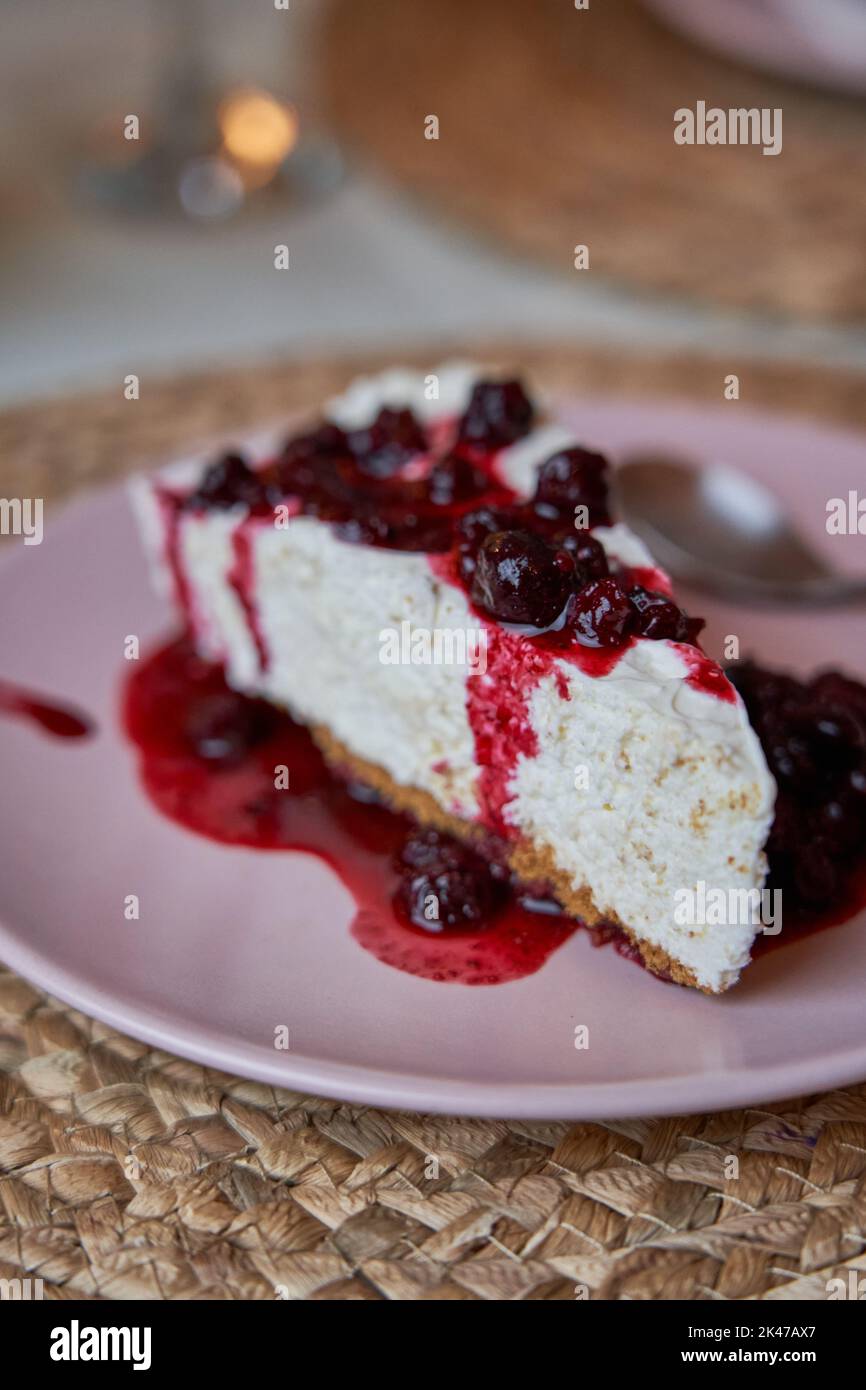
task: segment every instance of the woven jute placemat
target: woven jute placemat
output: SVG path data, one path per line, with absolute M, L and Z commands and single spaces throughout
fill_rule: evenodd
M 461 219 L 500 243 L 544 259 L 578 282 L 590 275 L 611 276 L 635 286 L 732 305 L 839 319 L 864 318 L 866 279 L 862 273 L 866 218 L 866 104 L 755 73 L 691 45 L 661 26 L 636 0 L 595 0 L 581 12 L 568 0 L 339 0 L 329 8 L 323 46 L 326 97 L 336 126 L 344 141 L 441 211 Z M 711 108 L 782 109 L 782 153 L 766 157 L 757 145 L 676 145 L 673 112 L 700 102 Z M 573 269 L 576 245 L 589 247 L 590 271 Z M 439 139 L 425 139 L 425 117 L 439 118 Z
M 866 1085 L 756 1108 L 700 1116 L 583 1123 L 536 1123 L 385 1112 L 294 1093 L 218 1073 L 136 1042 L 48 997 L 16 975 L 0 968 L 0 1278 L 42 1278 L 48 1299 L 574 1299 L 825 1299 L 828 1279 L 866 1268 Z M 357 371 L 387 365 L 369 355 L 361 361 L 293 363 L 143 385 L 139 402 L 124 402 L 120 384 L 110 393 L 13 409 L 0 415 L 0 495 L 22 486 L 54 499 L 194 443 L 313 407 Z M 553 390 L 718 398 L 727 366 L 678 358 L 639 359 L 561 348 L 500 351 L 480 345 L 470 355 L 522 365 Z M 744 395 L 753 402 L 866 425 L 866 383 L 859 377 L 741 366 Z M 442 348 L 399 358 L 430 366 L 445 354 Z

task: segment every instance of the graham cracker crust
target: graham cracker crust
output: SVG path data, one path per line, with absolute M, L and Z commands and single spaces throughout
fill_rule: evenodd
M 527 885 L 543 883 L 549 887 L 564 910 L 591 928 L 602 923 L 612 924 L 621 930 L 640 954 L 644 966 L 653 973 L 708 994 L 717 993 L 698 983 L 693 972 L 660 948 L 638 938 L 632 928 L 611 911 L 602 913 L 594 902 L 588 887 L 574 888 L 566 874 L 557 867 L 549 848 L 536 846 L 523 836 L 516 844 L 504 847 L 509 866 L 521 882 Z M 443 810 L 430 794 L 419 789 L 400 785 L 380 766 L 355 756 L 324 725 L 313 725 L 309 730 L 329 765 L 346 779 L 360 781 L 378 793 L 394 809 L 412 816 L 419 824 L 446 831 L 465 841 L 481 844 L 486 837 L 483 828 Z

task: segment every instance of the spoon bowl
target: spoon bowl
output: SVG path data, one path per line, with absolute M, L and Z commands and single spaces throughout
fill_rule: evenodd
M 676 579 L 720 596 L 755 603 L 810 604 L 814 605 L 850 602 L 866 599 L 866 579 L 842 577 L 830 569 L 798 535 L 773 493 L 748 475 L 724 464 L 700 468 L 662 454 L 631 455 L 616 471 L 614 484 L 623 516 L 634 531 L 646 541 L 659 563 Z

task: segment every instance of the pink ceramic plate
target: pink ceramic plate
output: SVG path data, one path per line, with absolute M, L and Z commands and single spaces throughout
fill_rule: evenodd
M 660 983 L 608 949 L 597 949 L 579 932 L 535 975 L 505 986 L 472 988 L 428 982 L 389 969 L 364 952 L 349 935 L 350 897 L 328 870 L 311 858 L 219 847 L 159 817 L 142 794 L 115 712 L 125 636 L 136 633 L 145 644 L 168 629 L 170 615 L 151 595 L 124 494 L 117 488 L 50 518 L 42 546 L 15 545 L 3 554 L 0 587 L 0 675 L 78 703 L 99 720 L 99 737 L 79 742 L 54 739 L 12 718 L 0 720 L 0 954 L 11 967 L 66 1001 L 130 1034 L 212 1066 L 290 1087 L 383 1106 L 524 1117 L 593 1117 L 716 1109 L 854 1082 L 866 1076 L 866 917 L 819 934 L 756 961 L 734 992 L 716 1000 Z M 712 410 L 609 402 L 570 405 L 567 412 L 587 442 L 610 449 L 664 445 L 737 463 L 769 481 L 839 566 L 856 569 L 863 538 L 827 538 L 823 525 L 826 499 L 847 493 L 864 476 L 862 438 L 752 413 L 736 402 Z M 714 652 L 723 633 L 739 634 L 743 650 L 802 671 L 834 661 L 866 677 L 866 612 L 807 614 L 736 611 L 704 603 Z M 141 919 L 125 920 L 124 901 L 138 894 Z M 589 1025 L 589 1049 L 575 1049 L 575 1027 Z M 274 1048 L 275 1029 L 289 1029 L 290 1050 Z

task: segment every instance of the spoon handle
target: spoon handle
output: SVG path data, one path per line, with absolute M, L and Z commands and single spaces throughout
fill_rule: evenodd
M 835 576 L 828 576 L 790 585 L 784 582 L 742 578 L 716 571 L 712 576 L 694 571 L 687 573 L 680 567 L 679 577 L 684 582 L 722 597 L 756 606 L 777 605 L 793 608 L 843 607 L 866 602 L 866 580 L 857 578 L 845 579 Z

